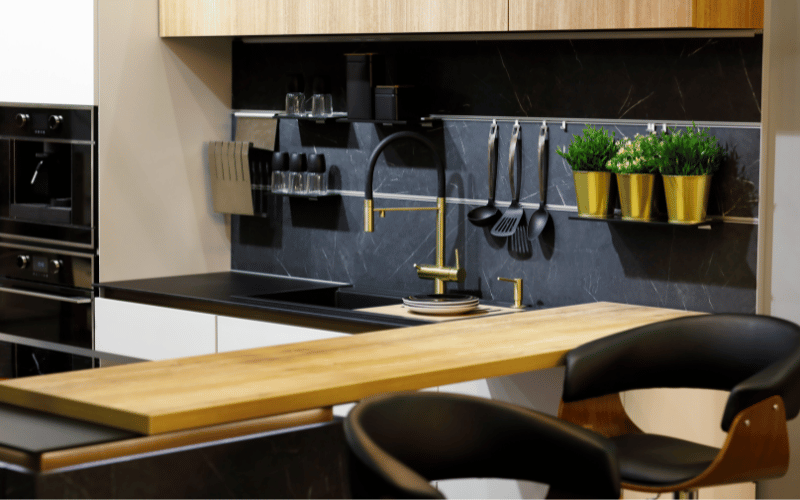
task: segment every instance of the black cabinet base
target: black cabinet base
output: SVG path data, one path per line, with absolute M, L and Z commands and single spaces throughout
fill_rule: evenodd
M 276 431 L 200 445 L 84 465 L 46 473 L 27 471 L 6 464 L 0 472 L 0 486 L 4 498 L 351 498 L 354 493 L 359 496 L 372 495 L 381 492 L 380 482 L 350 456 L 344 437 L 341 421 L 336 421 L 283 431 Z

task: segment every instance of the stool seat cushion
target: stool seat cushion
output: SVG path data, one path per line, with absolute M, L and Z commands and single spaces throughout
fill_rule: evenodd
M 626 434 L 611 438 L 617 447 L 621 479 L 625 483 L 630 483 L 651 486 L 678 484 L 696 477 L 708 467 L 719 453 L 720 449 L 672 437 L 654 434 Z

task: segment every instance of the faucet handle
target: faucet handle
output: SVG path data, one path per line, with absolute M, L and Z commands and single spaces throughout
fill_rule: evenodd
M 456 269 L 460 269 L 459 256 L 458 249 L 455 249 L 455 267 Z
M 522 309 L 526 307 L 522 305 L 523 279 L 519 278 L 512 279 L 508 278 L 498 277 L 497 280 L 502 281 L 514 283 L 514 303 L 513 308 L 518 309 Z

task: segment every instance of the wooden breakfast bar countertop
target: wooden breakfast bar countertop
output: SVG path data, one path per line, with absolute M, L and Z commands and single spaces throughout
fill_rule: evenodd
M 0 402 L 151 435 L 330 406 L 357 400 L 381 392 L 418 389 L 471 380 L 499 376 L 558 366 L 567 351 L 586 342 L 649 323 L 697 314 L 685 311 L 602 302 L 397 329 L 322 340 L 223 353 L 8 380 L 0 383 Z

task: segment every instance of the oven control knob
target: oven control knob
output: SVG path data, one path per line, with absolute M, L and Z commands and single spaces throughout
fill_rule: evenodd
M 63 120 L 63 117 L 59 115 L 51 115 L 48 119 L 48 125 L 49 129 L 54 131 L 60 128 L 61 125 Z
M 29 256 L 25 255 L 18 255 L 17 258 L 17 265 L 20 269 L 24 269 L 27 267 L 29 260 Z
M 62 267 L 63 266 L 63 262 L 61 260 L 57 259 L 53 259 L 51 262 L 51 266 L 53 270 L 54 273 L 58 273 Z
M 26 127 L 29 122 L 30 118 L 28 114 L 22 113 L 17 113 L 14 119 L 14 123 L 16 127 L 21 129 Z

